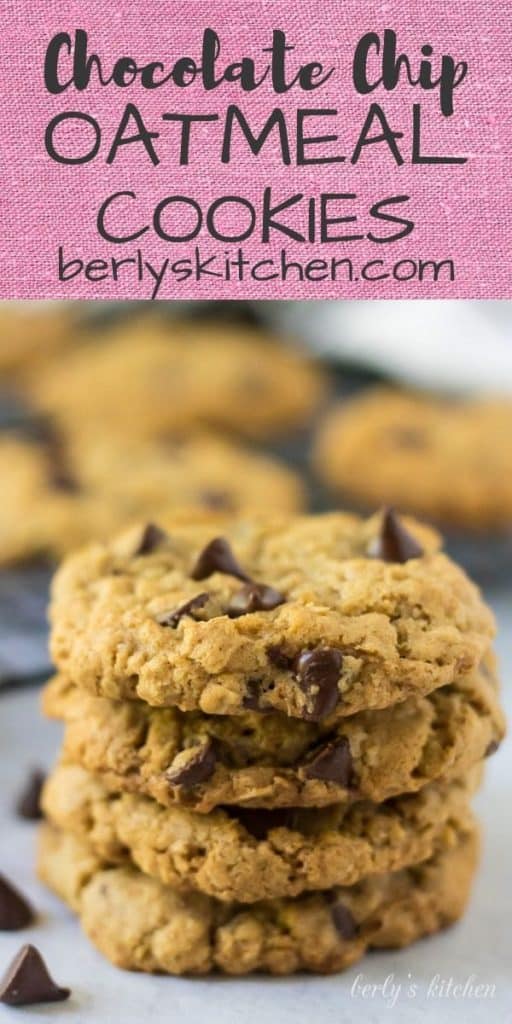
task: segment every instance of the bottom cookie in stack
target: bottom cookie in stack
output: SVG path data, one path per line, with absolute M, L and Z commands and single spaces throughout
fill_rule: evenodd
M 197 892 L 180 892 L 137 869 L 129 860 L 117 866 L 97 854 L 88 842 L 46 824 L 41 831 L 38 863 L 40 878 L 76 911 L 89 938 L 111 962 L 127 969 L 174 974 L 203 974 L 215 970 L 236 976 L 258 971 L 284 975 L 303 970 L 327 974 L 341 971 L 357 961 L 368 949 L 403 947 L 456 921 L 465 910 L 478 858 L 478 833 L 469 816 L 464 826 L 453 832 L 431 857 L 411 867 L 369 877 L 352 886 L 305 894 L 297 898 L 264 901 L 248 906 L 233 902 L 226 903 Z

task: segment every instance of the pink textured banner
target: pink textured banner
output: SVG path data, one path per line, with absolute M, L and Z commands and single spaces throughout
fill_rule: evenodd
M 131 298 L 303 298 L 512 297 L 512 232 L 510 7 L 506 0 L 397 0 L 378 3 L 353 0 L 246 0 L 115 0 L 3 0 L 0 8 L 2 159 L 2 297 Z

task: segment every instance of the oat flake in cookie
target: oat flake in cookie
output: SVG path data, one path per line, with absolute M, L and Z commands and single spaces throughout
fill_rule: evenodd
M 200 710 L 211 715 L 237 715 L 251 710 L 277 710 L 304 721 L 335 720 L 361 710 L 382 708 L 450 684 L 475 670 L 490 645 L 494 632 L 493 616 L 464 572 L 443 553 L 436 533 L 400 516 L 400 529 L 410 535 L 414 557 L 382 558 L 376 548 L 384 526 L 381 512 L 367 520 L 338 512 L 327 515 L 233 521 L 222 533 L 224 557 L 229 549 L 234 561 L 211 559 L 211 543 L 220 539 L 208 523 L 174 524 L 154 550 L 140 554 L 143 525 L 107 544 L 96 544 L 68 558 L 55 577 L 51 604 L 52 654 L 58 669 L 77 686 L 109 698 L 138 698 L 155 707 L 175 706 L 183 710 Z M 209 598 L 173 623 L 173 615 L 205 591 Z

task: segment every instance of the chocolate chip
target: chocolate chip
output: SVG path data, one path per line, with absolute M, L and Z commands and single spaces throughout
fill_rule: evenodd
M 390 436 L 393 442 L 398 446 L 405 449 L 416 450 L 425 449 L 427 442 L 425 434 L 418 429 L 402 427 L 398 427 L 391 432 Z
M 71 494 L 77 494 L 80 490 L 80 486 L 78 482 L 71 472 L 61 464 L 53 466 L 50 476 L 50 484 L 54 489 Z
M 193 617 L 192 612 L 203 607 L 208 600 L 210 595 L 207 591 L 199 594 L 172 611 L 160 613 L 155 620 L 162 626 L 176 628 L 181 619 L 187 615 Z
M 0 983 L 0 1002 L 12 1006 L 32 1005 L 37 1003 L 62 1001 L 68 998 L 71 990 L 56 985 L 49 974 L 45 963 L 39 951 L 32 945 L 25 945 L 20 950 L 10 965 Z
M 344 735 L 326 744 L 316 754 L 304 767 L 305 778 L 316 779 L 329 782 L 334 782 L 346 788 L 354 787 L 355 780 L 352 757 L 349 742 Z
M 250 577 L 246 574 L 237 561 L 228 542 L 223 537 L 218 537 L 209 542 L 200 554 L 191 572 L 191 578 L 198 581 L 210 577 L 213 573 L 217 572 L 233 576 L 247 583 L 252 582 Z
M 382 518 L 379 536 L 373 540 L 368 549 L 368 555 L 389 562 L 404 563 L 411 559 L 420 558 L 425 552 L 414 537 L 405 529 L 393 509 L 389 508 L 384 510 Z
M 359 929 L 357 924 L 350 910 L 342 902 L 336 902 L 331 908 L 331 914 L 334 925 L 340 936 L 345 940 L 351 940 L 357 936 Z
M 308 701 L 308 706 L 302 711 L 302 717 L 309 721 L 319 721 L 331 713 L 336 706 L 339 698 L 338 684 L 343 660 L 341 652 L 337 649 L 326 647 L 312 650 L 306 650 L 300 653 L 294 662 L 295 674 L 300 686 Z
M 214 773 L 216 762 L 216 756 L 213 741 L 208 739 L 206 743 L 200 746 L 191 758 L 182 765 L 175 768 L 171 765 L 165 774 L 167 781 L 173 786 L 181 785 L 186 790 L 207 781 Z
M 260 685 L 259 681 L 253 680 L 249 680 L 246 685 L 246 692 L 242 699 L 242 705 L 244 709 L 251 711 L 261 711 L 259 700 L 260 696 Z
M 13 931 L 21 929 L 29 925 L 34 919 L 34 912 L 28 903 L 19 891 L 2 875 L 0 875 L 0 930 L 5 931 Z
M 281 828 L 293 829 L 295 825 L 295 810 L 291 808 L 266 809 L 258 808 L 228 807 L 224 809 L 230 818 L 236 820 L 255 838 L 259 841 L 264 840 L 272 829 Z
M 290 670 L 293 666 L 294 661 L 293 657 L 289 656 L 281 646 L 277 645 L 272 645 L 267 648 L 267 655 L 272 664 L 282 670 Z
M 144 528 L 138 544 L 134 553 L 135 556 L 140 556 L 147 555 L 155 551 L 168 537 L 167 533 L 157 525 L 149 522 Z
M 45 447 L 49 468 L 49 481 L 51 486 L 58 490 L 70 493 L 78 493 L 81 488 L 72 470 L 66 449 L 65 440 L 53 424 L 49 420 L 37 422 L 37 438 Z
M 485 751 L 484 757 L 486 758 L 491 756 L 496 753 L 500 746 L 499 742 L 495 740 L 492 740 L 487 747 Z
M 18 798 L 16 805 L 16 812 L 18 816 L 26 820 L 33 821 L 40 820 L 43 816 L 41 805 L 41 793 L 45 780 L 45 775 L 40 769 L 34 769 L 31 773 L 25 785 Z
M 227 609 L 227 613 L 230 617 L 235 618 L 249 613 L 272 610 L 285 602 L 285 597 L 278 591 L 271 587 L 262 584 L 248 583 L 233 595 Z
M 231 497 L 227 492 L 223 491 L 209 490 L 210 489 L 201 491 L 199 498 L 200 504 L 213 511 L 233 511 L 233 502 Z

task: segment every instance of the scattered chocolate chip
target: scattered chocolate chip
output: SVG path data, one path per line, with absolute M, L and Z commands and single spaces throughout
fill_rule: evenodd
M 500 746 L 500 744 L 497 740 L 492 740 L 486 749 L 484 756 L 486 758 L 491 756 L 496 753 Z
M 210 596 L 208 592 L 204 592 L 197 595 L 174 610 L 167 612 L 163 612 L 156 617 L 156 621 L 162 626 L 176 628 L 181 619 L 186 616 L 190 616 L 194 618 L 192 614 L 195 610 L 203 607 L 208 600 Z
M 200 503 L 207 508 L 213 511 L 232 511 L 234 506 L 231 496 L 225 491 L 208 490 L 201 491 L 199 498 Z
M 212 740 L 208 739 L 206 743 L 200 746 L 192 758 L 175 768 L 171 765 L 167 770 L 165 774 L 167 781 L 173 786 L 179 785 L 188 789 L 207 781 L 214 773 L 216 762 L 216 754 Z
M 32 945 L 25 945 L 20 950 L 8 968 L 0 983 L 0 1002 L 10 1006 L 17 1006 L 30 1005 L 39 1003 L 63 1001 L 69 997 L 71 990 L 56 985 L 49 974 L 45 963 L 39 951 Z
M 352 757 L 349 742 L 344 735 L 326 744 L 315 755 L 304 767 L 305 778 L 316 779 L 329 782 L 334 782 L 348 789 L 354 786 L 355 782 Z
M 34 919 L 34 913 L 31 907 L 22 895 L 4 876 L 0 874 L 0 931 L 13 931 L 21 929 L 29 925 Z
M 424 553 L 423 549 L 412 535 L 403 526 L 393 509 L 389 508 L 384 510 L 379 536 L 373 540 L 368 549 L 368 555 L 389 562 L 405 563 L 409 560 L 421 557 Z
M 271 587 L 262 584 L 252 583 L 247 583 L 237 592 L 232 597 L 227 609 L 227 613 L 230 617 L 235 618 L 247 614 L 259 611 L 267 611 L 272 610 L 285 602 L 285 597 L 278 591 Z
M 267 648 L 267 655 L 272 664 L 282 670 L 290 670 L 293 666 L 294 661 L 293 657 L 289 656 L 281 646 L 277 645 L 272 645 Z
M 228 816 L 237 821 L 255 838 L 259 841 L 264 840 L 272 829 L 281 828 L 293 829 L 295 825 L 295 810 L 291 808 L 264 809 L 260 808 L 226 807 L 224 809 Z
M 41 793 L 45 780 L 45 775 L 40 769 L 34 769 L 27 780 L 25 785 L 18 798 L 16 805 L 16 812 L 18 816 L 26 820 L 33 821 L 40 820 L 43 816 L 41 805 Z
M 336 706 L 339 698 L 338 684 L 343 660 L 341 652 L 336 649 L 327 647 L 301 651 L 295 661 L 294 667 L 296 678 L 309 703 L 302 713 L 304 719 L 310 721 L 319 721 L 331 713 Z
M 149 554 L 155 551 L 167 538 L 167 533 L 157 525 L 149 522 L 144 528 L 138 544 L 134 553 L 135 556 L 141 556 Z
M 331 908 L 332 919 L 335 927 L 340 936 L 345 940 L 351 940 L 357 936 L 359 929 L 357 924 L 350 910 L 342 902 L 336 902 Z
M 252 582 L 250 577 L 246 574 L 237 561 L 228 542 L 223 537 L 218 537 L 209 542 L 200 554 L 191 572 L 191 578 L 198 581 L 210 577 L 213 573 L 217 572 L 233 576 L 247 583 Z

